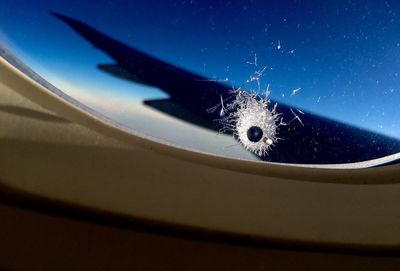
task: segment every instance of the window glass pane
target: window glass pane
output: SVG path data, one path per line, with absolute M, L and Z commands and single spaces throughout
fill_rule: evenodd
M 358 162 L 398 153 L 400 149 L 400 80 L 400 24 L 399 20 L 400 4 L 396 1 L 204 1 L 197 0 L 177 1 L 85 1 L 43 1 L 3 1 L 0 11 L 0 43 L 9 51 L 34 71 L 63 92 L 103 115 L 137 132 L 181 146 L 211 153 L 247 159 L 290 163 L 321 164 Z M 230 123 L 219 121 L 239 108 L 231 104 L 240 92 L 259 94 L 255 101 L 269 101 L 267 109 L 273 118 L 274 130 L 267 132 L 264 118 L 249 125 L 247 119 L 242 132 L 238 131 L 237 118 Z M 262 118 L 263 113 L 256 112 L 254 116 Z

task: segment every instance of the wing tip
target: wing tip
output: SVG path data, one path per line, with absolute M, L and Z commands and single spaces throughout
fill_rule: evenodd
M 85 24 L 77 20 L 62 14 L 54 11 L 50 11 L 50 14 L 58 19 L 62 21 L 73 28 L 81 28 L 85 26 Z

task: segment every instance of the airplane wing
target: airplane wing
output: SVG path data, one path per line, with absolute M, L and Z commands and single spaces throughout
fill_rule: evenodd
M 58 18 L 66 23 L 95 47 L 102 51 L 110 57 L 115 60 L 115 64 L 98 65 L 98 68 L 115 76 L 159 88 L 169 95 L 171 100 L 175 103 L 181 104 L 193 111 L 204 118 L 216 118 L 205 111 L 204 107 L 211 108 L 220 102 L 220 95 L 227 96 L 231 88 L 217 82 L 213 82 L 203 77 L 180 68 L 176 66 L 157 59 L 139 50 L 130 47 L 110 37 L 79 21 L 57 13 L 52 13 Z
M 114 64 L 98 65 L 98 68 L 110 74 L 128 80 L 157 87 L 169 95 L 169 99 L 153 101 L 145 101 L 145 104 L 186 121 L 205 127 L 218 130 L 214 120 L 220 116 L 210 113 L 206 110 L 220 103 L 220 97 L 229 97 L 231 88 L 219 82 L 213 81 L 165 62 L 141 51 L 126 45 L 77 20 L 57 13 L 52 14 L 67 24 L 81 36 L 97 48 L 115 60 Z M 289 125 L 279 127 L 278 136 L 283 139 L 267 154 L 259 158 L 265 161 L 312 164 L 331 164 L 357 162 L 383 157 L 400 151 L 400 141 L 377 133 L 329 119 L 305 111 L 301 116 L 301 121 L 294 121 Z M 295 116 L 291 108 L 283 104 L 279 104 L 277 109 L 285 120 L 292 120 Z

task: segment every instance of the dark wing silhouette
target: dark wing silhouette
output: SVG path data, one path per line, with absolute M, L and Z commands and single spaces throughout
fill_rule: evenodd
M 157 87 L 167 93 L 171 98 L 161 100 L 145 101 L 146 104 L 164 112 L 189 122 L 209 128 L 217 130 L 215 119 L 219 117 L 217 113 L 211 114 L 206 110 L 220 103 L 220 96 L 229 97 L 231 88 L 219 82 L 213 81 L 165 62 L 120 42 L 79 21 L 57 13 L 52 13 L 58 18 L 70 26 L 80 35 L 97 48 L 115 60 L 115 64 L 98 65 L 98 68 L 112 75 L 128 80 Z M 328 119 L 306 112 L 300 116 L 302 123 L 295 121 L 290 125 L 280 126 L 278 136 L 282 139 L 269 154 L 259 158 L 265 161 L 310 164 L 332 164 L 364 161 L 381 157 L 400 152 L 400 141 L 395 139 L 363 129 Z M 279 103 L 278 112 L 282 114 L 285 120 L 290 120 L 294 118 L 293 113 L 288 106 Z
M 120 42 L 109 37 L 87 25 L 74 19 L 56 13 L 52 13 L 57 17 L 65 22 L 84 38 L 99 49 L 115 60 L 116 64 L 98 65 L 98 68 L 115 76 L 140 83 L 158 87 L 170 96 L 169 100 L 171 104 L 183 105 L 185 107 L 189 107 L 191 112 L 200 117 L 206 119 L 213 118 L 203 109 L 214 107 L 220 100 L 220 95 L 228 95 L 230 88 L 224 85 L 210 81 L 203 77 L 187 71 L 183 70 L 176 66 L 159 60 L 145 53 L 130 47 Z

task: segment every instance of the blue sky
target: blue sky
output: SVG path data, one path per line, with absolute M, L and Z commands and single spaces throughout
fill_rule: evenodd
M 400 23 L 399 19 L 400 5 L 397 1 L 195 1 L 48 1 L 11 1 L 5 0 L 0 11 L 0 41 L 45 78 L 71 95 L 90 97 L 94 99 L 106 99 L 110 96 L 133 101 L 166 96 L 160 91 L 133 84 L 107 75 L 96 69 L 96 64 L 112 62 L 107 56 L 96 50 L 64 24 L 49 14 L 52 10 L 80 20 L 119 40 L 169 62 L 211 78 L 221 79 L 229 78 L 228 84 L 242 85 L 256 69 L 267 66 L 267 71 L 262 79 L 263 85 L 270 84 L 272 99 L 331 118 L 400 138 L 400 80 Z M 258 67 L 248 63 L 253 61 L 256 53 Z M 302 88 L 294 95 L 290 95 L 296 88 Z M 244 85 L 251 89 L 255 85 Z

